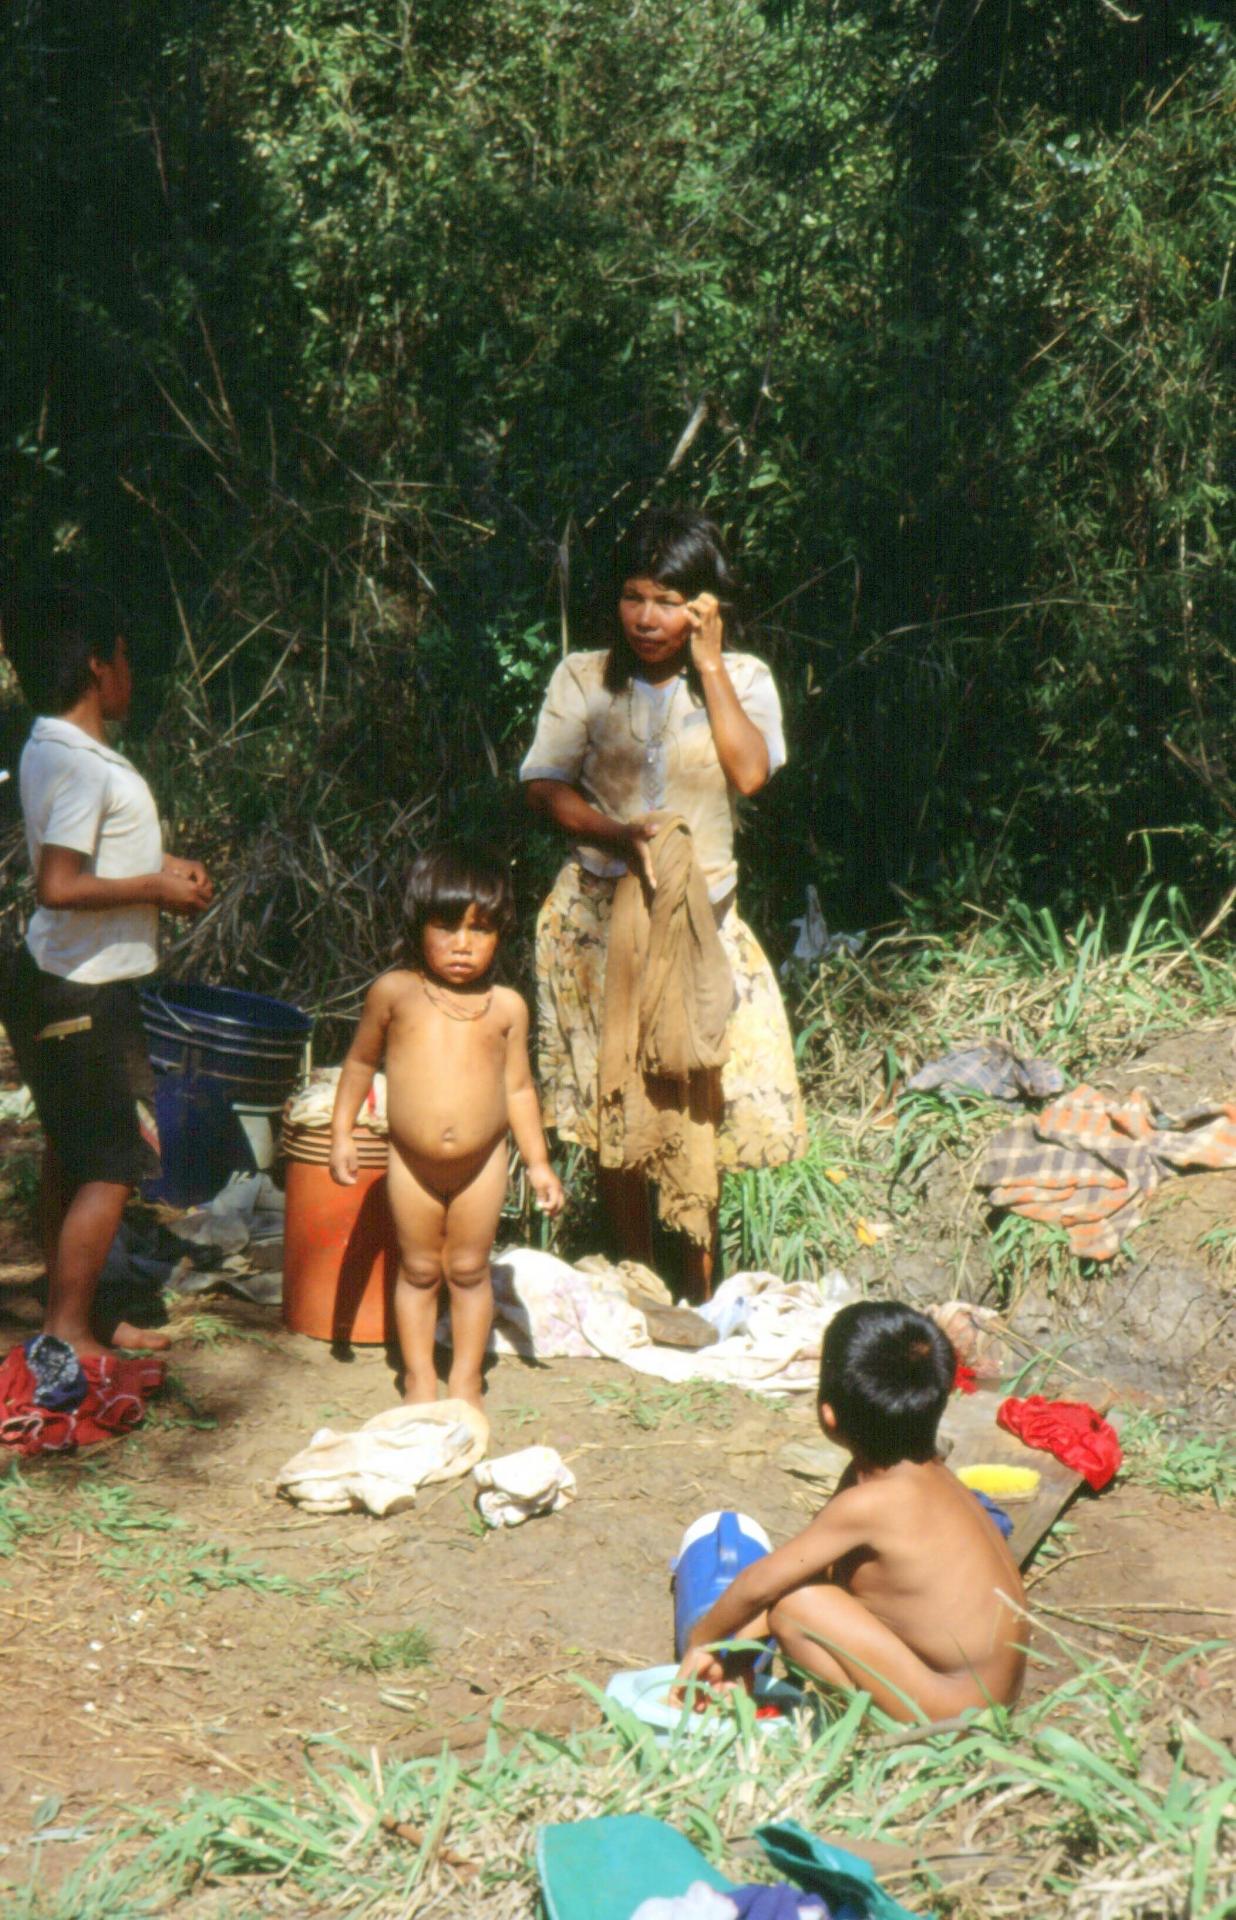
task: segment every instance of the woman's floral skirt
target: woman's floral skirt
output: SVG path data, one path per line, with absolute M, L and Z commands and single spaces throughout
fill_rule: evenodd
M 598 1055 L 609 930 L 616 880 L 592 876 L 571 860 L 562 869 L 538 917 L 536 947 L 539 1081 L 545 1124 L 595 1152 L 598 1144 Z M 728 1029 L 730 1055 L 721 1073 L 723 1112 L 717 1135 L 717 1160 L 721 1171 L 775 1166 L 803 1156 L 807 1149 L 807 1132 L 788 1022 L 772 968 L 757 940 L 731 905 L 718 927 L 733 973 L 737 998 Z

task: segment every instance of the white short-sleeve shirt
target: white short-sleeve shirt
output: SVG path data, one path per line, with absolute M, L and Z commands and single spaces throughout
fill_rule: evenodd
M 607 651 L 569 653 L 554 670 L 541 710 L 533 743 L 520 769 L 521 781 L 556 780 L 578 787 L 599 810 L 614 819 L 629 820 L 661 808 L 681 814 L 691 827 L 696 855 L 714 901 L 733 891 L 737 871 L 733 846 L 737 798 L 720 765 L 706 709 L 693 698 L 684 673 L 655 686 L 636 677 L 623 692 L 611 693 L 604 685 Z M 742 709 L 763 736 L 768 750 L 771 775 L 786 759 L 780 704 L 773 678 L 764 662 L 746 653 L 726 652 L 724 662 Z M 627 871 L 607 850 L 580 844 L 576 855 L 586 870 L 605 877 Z
M 72 723 L 59 717 L 38 717 L 20 759 L 20 793 L 30 858 L 36 875 L 43 845 L 61 846 L 83 855 L 87 870 L 102 878 L 129 878 L 161 871 L 162 839 L 157 809 L 148 784 L 126 758 Z M 146 976 L 157 968 L 158 908 L 135 904 L 99 910 L 37 908 L 30 921 L 25 941 L 37 965 L 45 972 L 93 985 Z

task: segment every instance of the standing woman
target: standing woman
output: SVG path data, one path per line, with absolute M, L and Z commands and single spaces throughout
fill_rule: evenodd
M 51 589 L 5 607 L 4 642 L 36 718 L 20 762 L 21 801 L 38 902 L 23 941 L 5 964 L 0 1014 L 46 1135 L 40 1210 L 48 1265 L 48 1295 L 43 1330 L 86 1358 L 105 1352 L 101 1332 L 117 1347 L 167 1347 L 167 1336 L 123 1322 L 99 1329 L 91 1321 L 97 1283 L 127 1202 L 147 1169 L 141 1106 L 154 1100 L 141 1016 L 138 982 L 157 968 L 159 909 L 194 915 L 208 907 L 214 890 L 202 864 L 164 854 L 158 811 L 145 779 L 107 740 L 107 730 L 128 715 L 133 686 L 127 648 L 109 598 L 99 591 Z
M 571 653 L 555 668 L 521 774 L 531 807 L 551 820 L 575 843 L 538 918 L 537 949 L 540 1078 L 546 1125 L 595 1152 L 599 1149 L 598 1063 L 608 941 L 615 887 L 630 870 L 653 884 L 650 844 L 657 830 L 648 814 L 668 810 L 686 819 L 734 980 L 735 1003 L 727 1029 L 729 1056 L 721 1071 L 722 1110 L 716 1134 L 717 1171 L 780 1165 L 806 1152 L 806 1128 L 786 1016 L 769 962 L 735 908 L 737 798 L 757 794 L 785 760 L 780 707 L 772 677 L 762 661 L 724 645 L 734 584 L 716 526 L 698 512 L 651 509 L 636 522 L 616 553 L 611 644 L 603 650 Z M 628 1167 L 597 1167 L 600 1197 L 623 1256 L 649 1262 L 653 1248 L 646 1179 Z M 714 1249 L 688 1243 L 685 1279 L 690 1298 L 709 1297 Z

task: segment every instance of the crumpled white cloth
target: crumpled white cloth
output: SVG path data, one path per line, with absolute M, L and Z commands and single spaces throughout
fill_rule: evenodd
M 554 1449 L 543 1445 L 534 1445 L 495 1460 L 480 1461 L 472 1471 L 479 1490 L 476 1504 L 483 1520 L 492 1528 L 513 1527 L 532 1517 L 559 1510 L 574 1500 L 577 1487 L 575 1476 Z
M 548 1253 L 524 1247 L 501 1251 L 492 1264 L 495 1325 L 490 1344 L 495 1351 L 514 1353 L 524 1358 L 590 1358 L 611 1348 L 648 1344 L 649 1334 L 643 1313 L 631 1304 L 617 1272 L 584 1272 Z M 438 1339 L 449 1338 L 449 1325 L 439 1324 Z
M 855 1295 L 842 1274 L 833 1271 L 817 1282 L 786 1283 L 771 1273 L 741 1273 L 724 1283 L 704 1312 L 719 1329 L 728 1322 L 729 1332 L 712 1346 L 693 1351 L 653 1344 L 644 1314 L 629 1301 L 616 1271 L 586 1272 L 540 1250 L 521 1248 L 503 1250 L 492 1265 L 496 1320 L 490 1348 L 528 1358 L 610 1358 L 638 1372 L 676 1384 L 696 1379 L 727 1382 L 760 1393 L 810 1392 L 817 1385 L 820 1347 L 825 1329 L 837 1310 Z M 438 1341 L 449 1345 L 449 1320 L 445 1314 L 437 1330 Z
M 326 1426 L 313 1435 L 307 1447 L 287 1461 L 277 1474 L 276 1487 L 306 1511 L 326 1514 L 365 1509 L 380 1517 L 414 1505 L 419 1486 L 462 1476 L 476 1465 L 488 1446 L 489 1428 L 484 1415 L 464 1401 L 447 1400 L 432 1404 L 396 1407 L 382 1412 L 353 1432 L 338 1432 Z
M 610 1351 L 608 1355 L 638 1372 L 676 1384 L 699 1378 L 727 1383 L 760 1393 L 813 1392 L 818 1384 L 819 1358 L 824 1331 L 838 1310 L 855 1296 L 844 1276 L 834 1270 L 818 1281 L 786 1283 L 771 1273 L 740 1273 L 727 1280 L 699 1312 L 719 1327 L 729 1323 L 731 1330 L 714 1345 L 692 1352 L 652 1344 Z
M 730 1897 L 701 1880 L 690 1885 L 686 1894 L 674 1897 L 653 1897 L 643 1901 L 631 1916 L 629 1920 L 737 1920 L 738 1907 Z
M 338 1067 L 315 1068 L 306 1080 L 290 1097 L 284 1106 L 283 1117 L 286 1124 L 310 1128 L 328 1128 L 331 1122 L 338 1083 L 342 1069 Z M 385 1075 L 378 1071 L 374 1076 L 370 1091 L 362 1105 L 355 1124 L 383 1136 L 388 1133 Z

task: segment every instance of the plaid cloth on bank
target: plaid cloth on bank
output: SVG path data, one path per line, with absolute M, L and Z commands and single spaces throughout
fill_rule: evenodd
M 976 1178 L 993 1206 L 1066 1228 L 1073 1254 L 1099 1260 L 1114 1257 L 1123 1236 L 1139 1224 L 1164 1175 L 1177 1168 L 1236 1169 L 1236 1103 L 1193 1109 L 1174 1120 L 1155 1115 L 1146 1096 L 1139 1088 L 1125 1096 L 1108 1096 L 1081 1084 L 1036 1115 L 1016 1122 L 991 1140 Z
M 990 1042 L 955 1051 L 924 1064 L 906 1083 L 906 1091 L 923 1092 L 941 1090 L 948 1092 L 976 1094 L 1011 1102 L 1023 1098 L 1036 1101 L 1064 1091 L 1066 1077 L 1053 1062 L 1019 1056 L 1004 1042 Z

